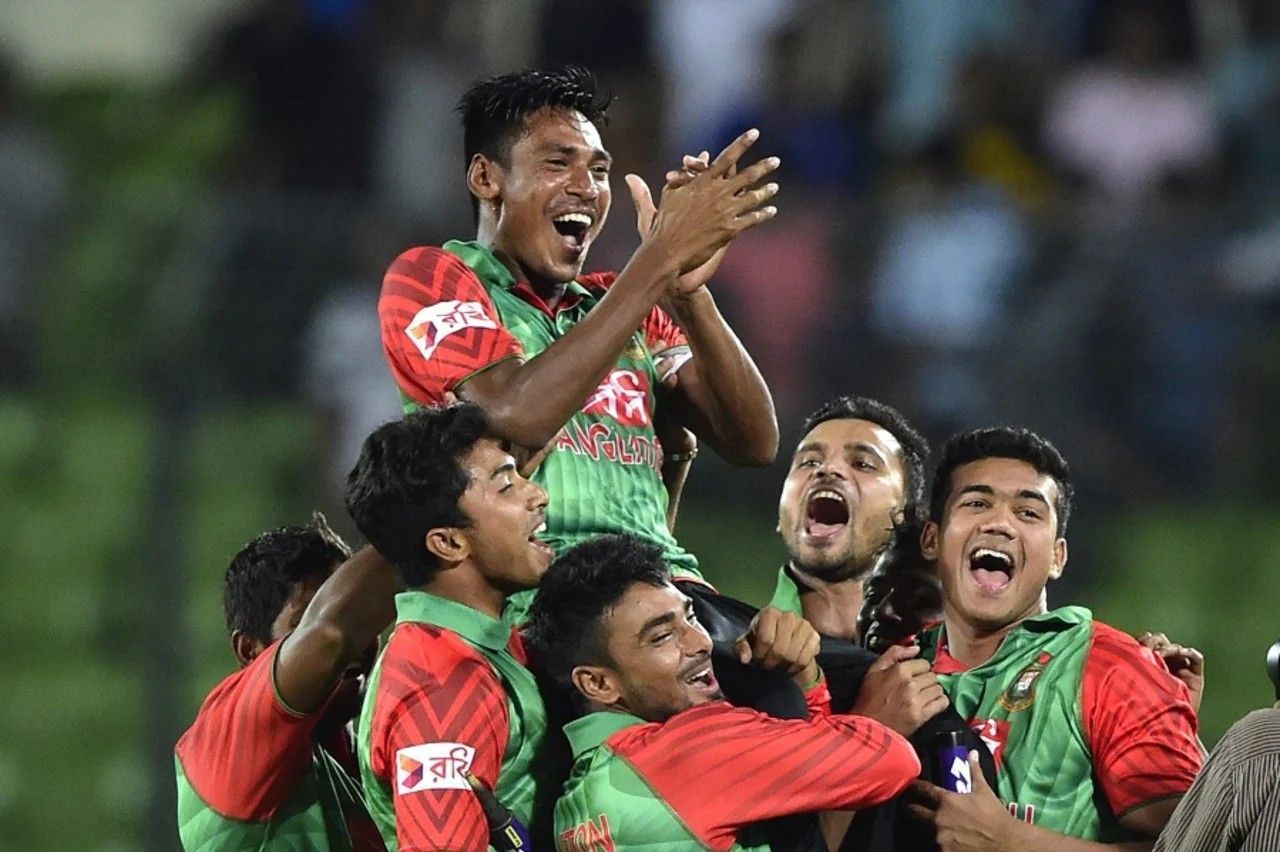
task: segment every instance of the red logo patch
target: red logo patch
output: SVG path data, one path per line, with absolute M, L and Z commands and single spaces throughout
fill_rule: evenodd
M 1001 767 L 1004 749 L 1010 729 L 1010 723 L 1004 720 L 986 719 L 971 719 L 969 725 L 982 740 L 992 755 L 997 771 Z
M 647 374 L 631 370 L 614 370 L 602 382 L 583 407 L 583 413 L 606 416 L 625 426 L 642 427 L 650 423 L 647 404 L 650 388 Z

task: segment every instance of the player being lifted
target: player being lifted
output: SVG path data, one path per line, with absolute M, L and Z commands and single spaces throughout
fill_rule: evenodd
M 659 544 L 676 574 L 697 575 L 697 562 L 670 534 L 656 420 L 687 426 L 732 463 L 765 466 L 776 454 L 778 435 L 772 400 L 760 373 L 720 313 L 707 286 L 730 239 L 774 216 L 775 183 L 756 185 L 779 165 L 773 156 L 738 171 L 737 164 L 759 135 L 748 130 L 715 158 L 686 158 L 687 171 L 672 172 L 656 210 L 644 180 L 633 174 L 626 179 L 641 220 L 642 242 L 621 273 L 580 274 L 592 243 L 604 225 L 611 204 L 610 159 L 598 133 L 609 105 L 587 70 L 569 67 L 553 71 L 526 71 L 482 80 L 460 99 L 468 180 L 477 216 L 476 239 L 410 249 L 394 261 L 385 276 L 379 307 L 383 348 L 408 410 L 444 401 L 450 393 L 484 409 L 494 435 L 527 457 L 549 451 L 531 476 L 552 494 L 544 539 L 558 551 L 603 533 L 631 532 Z
M 935 823 L 942 850 L 1041 850 L 1051 852 L 1105 848 L 1148 849 L 1200 768 L 1203 760 L 1189 691 L 1150 651 L 1125 634 L 1094 620 L 1087 609 L 1071 606 L 1045 611 L 1045 583 L 1061 575 L 1067 560 L 1066 528 L 1073 494 L 1066 461 L 1049 442 L 1029 431 L 1003 428 L 976 431 L 953 437 L 946 446 L 935 479 L 921 547 L 926 557 L 937 560 L 944 598 L 944 623 L 920 634 L 920 642 L 955 707 L 986 739 L 998 766 L 998 789 L 993 793 L 975 772 L 973 793 L 961 796 L 920 782 L 916 789 L 926 802 L 916 813 Z M 1133 842 L 1111 848 L 1099 845 L 1128 839 Z

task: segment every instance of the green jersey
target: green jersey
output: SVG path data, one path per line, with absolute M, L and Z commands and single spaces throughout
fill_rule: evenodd
M 442 248 L 416 248 L 403 253 L 387 271 L 379 303 L 382 345 L 408 411 L 439 402 L 470 378 L 507 358 L 534 359 L 579 323 L 599 302 L 616 276 L 610 273 L 587 275 L 571 283 L 553 310 L 524 282 L 518 282 L 492 252 L 475 242 L 450 241 Z M 544 539 L 557 551 L 608 533 L 633 533 L 660 544 L 675 575 L 699 576 L 695 558 L 676 541 L 667 526 L 668 495 L 661 478 L 662 449 L 653 426 L 661 383 L 689 360 L 687 341 L 672 320 L 656 307 L 619 353 L 613 368 L 554 438 L 549 453 L 532 477 L 551 494 Z
M 556 793 L 546 741 L 547 719 L 539 688 L 525 665 L 526 656 L 519 635 L 499 621 L 462 604 L 418 591 L 407 591 L 396 596 L 397 623 L 375 666 L 360 719 L 358 753 L 369 809 L 390 849 L 483 849 L 490 834 L 482 808 L 467 779 L 472 775 L 490 789 L 536 837 L 549 829 L 550 807 Z
M 1117 819 L 1131 809 L 1187 791 L 1202 759 L 1185 687 L 1131 637 L 1093 620 L 1089 609 L 1065 607 L 1027 619 L 1011 630 L 991 659 L 968 670 L 949 654 L 942 624 L 919 634 L 924 658 L 930 660 L 952 703 L 992 750 L 997 767 L 999 797 L 1016 817 L 1064 835 L 1110 843 L 1128 838 Z
M 187 852 L 213 852 L 226 849 L 277 852 L 382 850 L 383 844 L 367 813 L 358 783 L 333 755 L 350 756 L 344 731 L 333 734 L 333 754 L 314 739 L 315 725 L 323 716 L 324 708 L 308 714 L 298 713 L 287 707 L 275 688 L 273 668 L 280 642 L 275 643 L 244 668 L 222 681 L 207 697 L 194 723 L 183 735 L 175 749 L 179 837 Z

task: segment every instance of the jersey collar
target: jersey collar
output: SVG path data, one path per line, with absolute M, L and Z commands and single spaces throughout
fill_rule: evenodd
M 502 288 L 514 292 L 547 314 L 557 313 L 575 306 L 589 295 L 589 291 L 576 280 L 568 282 L 565 295 L 560 301 L 553 312 L 526 281 L 517 282 L 509 270 L 488 247 L 474 241 L 450 240 L 443 245 L 444 249 L 457 256 L 482 279 Z
M 460 635 L 470 643 L 497 652 L 506 649 L 511 636 L 511 629 L 501 621 L 492 618 L 466 605 L 419 590 L 411 590 L 396 594 L 395 603 L 397 616 L 396 623 L 428 623 L 448 629 Z
M 628 713 L 613 711 L 597 711 L 570 722 L 563 727 L 575 759 L 583 753 L 599 746 L 609 737 L 621 730 L 637 725 L 646 724 L 644 720 Z
M 1081 606 L 1064 606 L 1026 619 L 1011 630 L 990 660 L 973 668 L 979 669 L 1002 661 L 1007 653 L 1015 653 L 1027 636 L 1032 641 L 1037 641 L 1034 637 L 1042 634 L 1059 632 L 1092 619 L 1091 611 Z M 945 622 L 939 622 L 937 644 L 933 669 L 936 674 L 957 674 L 971 670 L 950 654 L 946 635 Z

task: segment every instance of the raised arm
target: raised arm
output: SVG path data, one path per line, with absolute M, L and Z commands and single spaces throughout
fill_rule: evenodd
M 347 668 L 357 661 L 394 617 L 394 596 L 399 587 L 398 575 L 392 566 L 371 547 L 366 546 L 344 563 L 324 582 L 305 611 L 297 628 L 283 640 L 276 659 L 275 682 L 281 698 L 292 709 L 301 713 L 311 713 L 324 703 Z
M 707 169 L 685 185 L 664 194 L 649 233 L 601 301 L 585 318 L 539 355 L 525 362 L 508 359 L 458 385 L 458 394 L 486 409 L 495 434 L 528 449 L 541 449 L 582 405 L 616 361 L 617 355 L 679 275 L 699 267 L 740 232 L 773 217 L 775 209 L 760 206 L 777 191 L 773 184 L 756 189 L 751 188 L 777 166 L 777 159 L 767 158 L 736 174 L 730 173 L 759 134 L 750 130 L 728 146 Z

